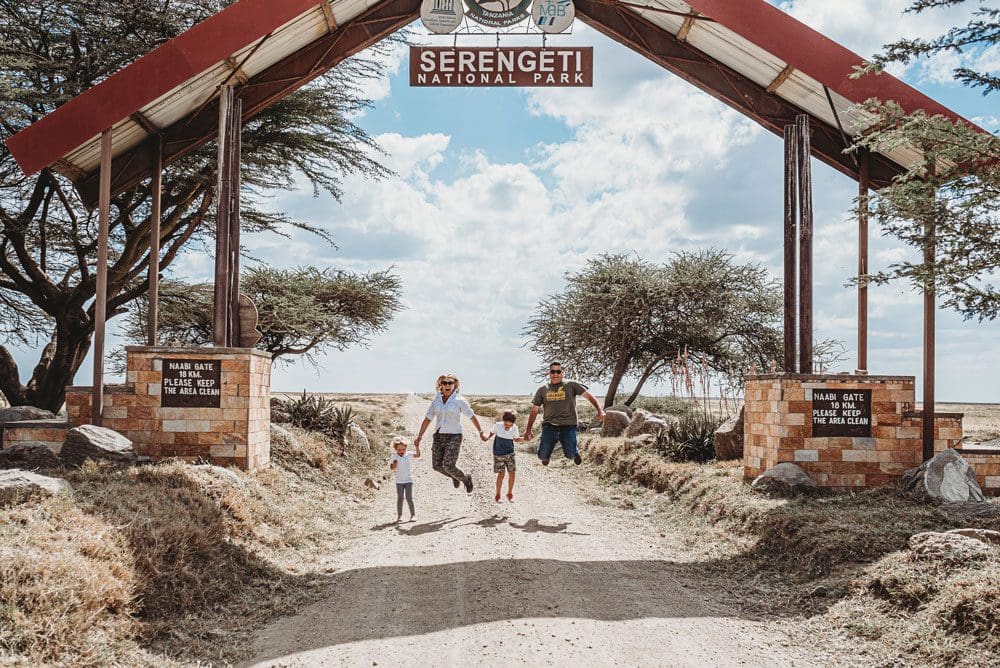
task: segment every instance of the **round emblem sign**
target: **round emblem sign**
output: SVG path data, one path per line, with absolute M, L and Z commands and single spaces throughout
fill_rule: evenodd
M 466 0 L 471 18 L 478 23 L 491 27 L 508 27 L 516 24 L 525 19 L 529 14 L 529 7 L 532 0 Z
M 464 10 L 461 0 L 421 0 L 420 15 L 423 25 L 431 32 L 437 34 L 448 34 L 459 26 L 464 16 Z
M 534 0 L 531 11 L 532 19 L 539 29 L 546 33 L 561 33 L 568 29 L 575 19 L 575 8 L 572 0 Z

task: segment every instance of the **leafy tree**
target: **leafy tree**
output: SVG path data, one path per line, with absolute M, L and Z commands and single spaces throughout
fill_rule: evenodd
M 937 294 L 943 307 L 954 309 L 965 318 L 994 319 L 1000 312 L 1000 293 L 990 277 L 1000 264 L 1000 138 L 941 116 L 928 116 L 921 111 L 908 115 L 895 103 L 872 100 L 863 106 L 876 123 L 856 139 L 856 146 L 885 151 L 904 145 L 920 147 L 925 161 L 915 163 L 871 198 L 871 206 L 885 233 L 921 251 L 930 245 L 933 251 L 931 262 L 922 257 L 902 260 L 863 279 L 878 284 L 899 280 L 907 281 L 917 289 L 929 288 Z
M 275 359 L 301 355 L 313 361 L 316 354 L 329 349 L 343 350 L 353 345 L 365 345 L 372 335 L 385 330 L 393 315 L 400 310 L 401 281 L 388 270 L 363 274 L 307 267 L 288 270 L 257 268 L 249 270 L 241 279 L 241 292 L 250 296 L 258 308 L 261 339 L 257 346 L 271 353 Z M 213 331 L 213 285 L 209 283 L 191 284 L 172 280 L 162 283 L 160 308 L 158 318 L 161 335 L 164 341 L 176 341 L 188 345 L 211 344 Z M 139 343 L 145 341 L 146 315 L 146 299 L 140 299 L 126 321 L 125 336 Z
M 929 10 L 954 6 L 975 4 L 979 6 L 972 11 L 972 17 L 966 25 L 952 27 L 940 36 L 929 40 L 906 38 L 884 46 L 884 53 L 875 56 L 864 66 L 863 71 L 880 71 L 889 63 L 908 63 L 915 59 L 943 53 L 965 53 L 971 51 L 980 52 L 1000 43 L 1000 8 L 982 6 L 985 0 L 914 0 L 904 12 L 916 14 Z M 1000 75 L 986 71 L 979 71 L 961 65 L 953 71 L 954 78 L 967 86 L 981 88 L 984 95 L 1000 90 Z
M 942 298 L 941 305 L 955 310 L 968 319 L 995 319 L 1000 312 L 1000 291 L 990 281 L 1000 262 L 1000 139 L 962 122 L 918 111 L 908 115 L 893 101 L 868 100 L 862 107 L 871 124 L 857 136 L 855 146 L 884 152 L 904 145 L 922 152 L 924 160 L 916 162 L 873 197 L 870 204 L 886 233 L 927 254 L 920 261 L 901 261 L 860 280 L 877 283 L 904 279 L 916 288 L 932 291 Z M 983 53 L 1000 45 L 1000 9 L 985 7 L 981 1 L 966 26 L 954 26 L 932 40 L 903 39 L 884 47 L 884 53 L 874 56 L 854 76 L 880 71 L 890 62 L 904 63 L 941 53 Z M 1000 89 L 1000 78 L 993 73 L 962 66 L 954 70 L 955 79 L 965 85 L 981 89 L 985 96 Z M 966 0 L 915 0 L 906 11 L 917 14 L 932 9 L 966 4 Z
M 680 252 L 662 266 L 622 254 L 605 254 L 591 260 L 582 271 L 567 274 L 567 289 L 540 302 L 524 330 L 533 340 L 530 347 L 545 360 L 557 359 L 574 369 L 574 373 L 586 378 L 609 383 L 604 405 L 613 405 L 623 378 L 637 378 L 636 386 L 626 403 L 634 402 L 645 382 L 668 375 L 678 351 L 686 349 L 690 359 L 726 374 L 739 375 L 753 360 L 763 369 L 769 360 L 781 360 L 781 291 L 763 268 L 754 264 L 737 264 L 727 252 L 713 249 L 694 252 Z
M 0 148 L 0 343 L 31 346 L 46 341 L 38 362 L 25 384 L 9 348 L 0 345 L 0 391 L 13 404 L 28 404 L 58 410 L 65 391 L 90 348 L 94 325 L 97 214 L 84 208 L 67 180 L 48 169 L 25 178 L 4 146 Z M 131 0 L 125 4 L 117 0 L 0 0 L 0 142 L 177 34 L 229 4 L 223 0 Z M 339 197 L 341 176 L 353 172 L 377 178 L 388 173 L 377 161 L 378 147 L 351 119 L 368 103 L 358 87 L 362 80 L 382 74 L 377 61 L 354 57 L 261 113 L 246 124 L 243 136 L 243 189 L 242 224 L 247 232 L 307 229 L 327 238 L 324 231 L 267 209 L 261 194 L 271 189 L 291 189 L 296 174 L 304 174 L 315 188 Z M 215 147 L 208 145 L 172 165 L 164 174 L 161 252 L 161 266 L 165 272 L 186 248 L 209 246 L 214 222 Z M 141 184 L 113 198 L 111 210 L 108 300 L 108 318 L 126 312 L 130 303 L 147 291 L 150 186 Z

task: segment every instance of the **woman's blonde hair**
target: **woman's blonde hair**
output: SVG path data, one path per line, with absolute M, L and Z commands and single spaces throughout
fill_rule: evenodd
M 435 389 L 437 392 L 441 392 L 442 386 L 441 384 L 443 380 L 450 379 L 454 381 L 454 391 L 457 393 L 460 387 L 460 381 L 456 375 L 450 373 L 446 373 L 439 376 L 435 383 Z

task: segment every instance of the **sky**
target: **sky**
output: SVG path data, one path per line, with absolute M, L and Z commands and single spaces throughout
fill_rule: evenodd
M 429 391 L 440 372 L 457 373 L 467 394 L 529 394 L 539 381 L 535 373 L 543 363 L 530 349 L 522 329 L 540 300 L 565 288 L 565 277 L 602 252 L 625 252 L 659 263 L 675 252 L 713 247 L 726 249 L 742 262 L 760 262 L 779 280 L 782 271 L 782 139 L 633 52 L 576 21 L 571 33 L 548 42 L 594 47 L 595 72 L 593 88 L 410 88 L 405 47 L 386 59 L 388 77 L 365 85 L 375 105 L 355 120 L 387 151 L 384 161 L 396 174 L 381 181 L 347 177 L 340 203 L 303 181 L 295 191 L 275 193 L 270 206 L 331 231 L 336 248 L 310 235 L 244 237 L 249 255 L 279 267 L 310 265 L 366 271 L 391 267 L 402 278 L 404 310 L 366 347 L 322 355 L 316 368 L 302 360 L 274 366 L 272 388 L 279 391 L 382 392 Z M 846 286 L 856 268 L 855 182 L 814 160 L 815 340 L 834 338 L 845 343 L 847 358 L 835 371 L 856 367 L 856 289 Z M 944 27 L 965 21 L 961 8 L 902 17 L 905 0 L 797 0 L 773 4 L 864 57 L 900 36 L 936 36 Z M 937 312 L 937 396 L 940 401 L 1000 402 L 1000 323 L 966 322 L 950 311 Z M 869 366 L 871 373 L 915 375 L 920 389 L 922 296 L 905 284 L 869 288 Z M 988 99 L 951 81 L 950 71 L 960 62 L 996 72 L 1000 67 L 1000 49 L 946 57 L 890 71 L 991 132 L 1000 130 L 997 94 Z M 872 223 L 871 270 L 916 254 L 881 233 Z M 212 259 L 191 253 L 176 263 L 175 271 L 190 278 L 210 275 Z M 451 45 L 453 38 L 426 36 L 418 22 L 413 28 L 422 44 Z M 38 355 L 22 350 L 22 369 L 30 369 Z M 80 369 L 77 382 L 89 382 L 90 362 Z

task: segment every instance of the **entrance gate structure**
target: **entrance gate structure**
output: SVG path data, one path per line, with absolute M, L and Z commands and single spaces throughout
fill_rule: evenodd
M 238 0 L 8 139 L 7 145 L 26 175 L 47 167 L 70 179 L 86 205 L 99 208 L 93 387 L 69 389 L 67 402 L 72 422 L 103 423 L 128 435 L 142 454 L 201 458 L 253 468 L 268 463 L 269 361 L 263 353 L 239 347 L 239 139 L 241 123 L 363 49 L 418 19 L 421 0 Z M 829 378 L 811 376 L 812 298 L 811 194 L 808 176 L 811 157 L 816 157 L 859 183 L 858 275 L 867 274 L 867 195 L 924 157 L 912 146 L 881 152 L 845 152 L 866 122 L 855 106 L 872 97 L 895 100 L 907 112 L 922 110 L 972 124 L 891 75 L 849 78 L 860 57 L 762 0 L 575 0 L 576 17 L 780 135 L 786 135 L 786 173 L 794 173 L 799 195 L 786 199 L 785 233 L 786 335 L 793 337 L 784 372 L 776 378 L 750 378 L 746 400 L 767 403 L 747 412 L 747 473 L 769 459 L 764 449 L 775 449 L 777 458 L 797 460 L 780 438 L 814 438 L 799 407 L 790 412 L 787 390 Z M 158 348 L 156 327 L 161 169 L 215 138 L 219 144 L 214 348 Z M 103 370 L 108 261 L 108 226 L 111 197 L 151 178 L 148 346 L 128 348 L 126 385 L 104 388 Z M 185 362 L 219 378 L 214 401 L 182 406 L 164 397 L 165 383 L 176 383 Z M 925 299 L 924 414 L 910 416 L 908 439 L 917 421 L 934 415 L 933 291 Z M 867 287 L 858 282 L 858 375 L 834 381 L 872 383 L 867 374 Z M 933 451 L 934 419 L 921 420 L 923 450 L 913 455 L 915 463 Z M 911 392 L 892 409 L 893 421 L 912 409 L 912 376 L 907 378 Z M 798 322 L 801 366 L 795 367 L 794 324 Z M 773 423 L 793 413 L 790 424 Z

